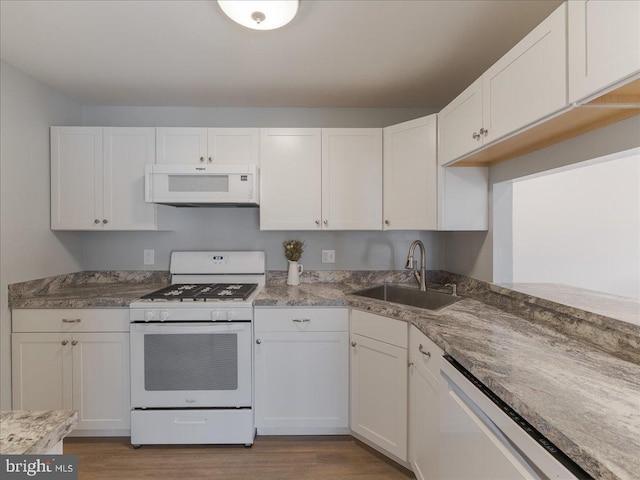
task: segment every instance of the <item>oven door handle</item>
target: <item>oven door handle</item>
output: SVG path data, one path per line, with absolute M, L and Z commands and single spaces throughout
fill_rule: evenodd
M 212 324 L 206 324 L 206 325 L 190 323 L 171 324 L 163 323 L 151 324 L 132 324 L 132 332 L 141 333 L 161 333 L 165 334 L 178 333 L 211 333 L 234 332 L 240 332 L 250 328 L 250 323 Z

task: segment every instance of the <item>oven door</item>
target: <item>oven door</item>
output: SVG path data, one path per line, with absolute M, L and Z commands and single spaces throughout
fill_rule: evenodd
M 199 323 L 162 323 L 130 324 L 131 357 L 131 399 L 133 408 L 160 408 L 251 407 L 251 322 Z

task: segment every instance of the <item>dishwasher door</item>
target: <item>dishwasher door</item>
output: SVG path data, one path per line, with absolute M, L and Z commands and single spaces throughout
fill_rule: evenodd
M 445 382 L 441 397 L 441 479 L 470 480 L 561 479 L 592 478 L 536 431 L 469 373 L 463 374 L 450 363 L 452 359 L 445 357 L 448 361 L 442 362 L 441 374 Z M 534 431 L 541 438 L 535 439 L 526 430 Z M 498 400 L 503 406 L 498 406 L 488 395 Z

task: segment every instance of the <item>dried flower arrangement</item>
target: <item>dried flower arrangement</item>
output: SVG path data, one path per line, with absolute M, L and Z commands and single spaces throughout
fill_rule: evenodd
M 300 260 L 305 246 L 304 242 L 299 240 L 290 240 L 283 242 L 284 253 L 287 260 L 296 262 Z

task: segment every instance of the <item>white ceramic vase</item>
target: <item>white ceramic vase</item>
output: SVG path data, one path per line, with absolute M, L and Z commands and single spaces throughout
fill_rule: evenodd
M 288 260 L 289 265 L 288 268 L 287 285 L 296 286 L 301 282 L 299 278 L 303 271 L 303 265 L 295 261 Z

